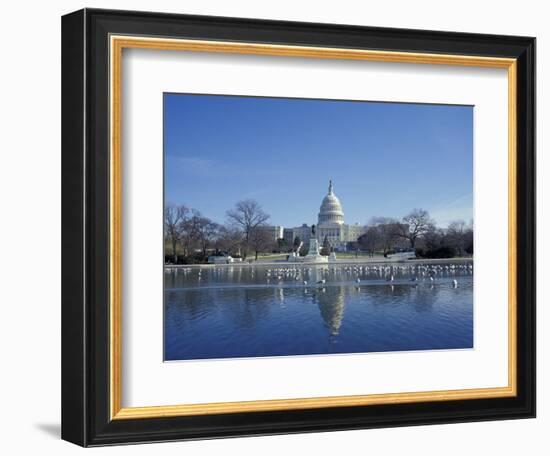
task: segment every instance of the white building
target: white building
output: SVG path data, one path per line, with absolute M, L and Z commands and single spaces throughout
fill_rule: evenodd
M 298 227 L 290 228 L 285 228 L 283 237 L 286 242 L 288 246 L 293 246 L 295 239 L 297 238 L 307 246 L 311 237 L 311 226 L 304 224 Z
M 355 242 L 365 231 L 364 226 L 356 224 L 350 225 L 344 223 L 344 213 L 339 198 L 334 194 L 332 181 L 329 181 L 329 186 L 327 195 L 323 198 L 318 215 L 318 222 L 315 231 L 315 235 L 322 247 L 325 239 L 326 238 L 334 250 L 342 251 L 346 250 L 348 243 Z M 302 226 L 293 228 L 285 228 L 283 231 L 287 244 L 292 245 L 297 236 L 306 246 L 312 234 L 312 227 L 304 223 Z
M 284 227 L 280 226 L 266 226 L 265 228 L 269 234 L 270 238 L 274 241 L 276 241 L 279 239 L 283 238 Z

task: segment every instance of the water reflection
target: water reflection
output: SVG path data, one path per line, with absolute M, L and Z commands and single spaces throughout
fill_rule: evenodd
M 327 288 L 322 288 L 320 293 L 315 296 L 320 312 L 320 314 L 329 332 L 330 336 L 334 337 L 338 336 L 339 332 L 344 316 L 345 305 L 344 292 L 344 288 L 341 286 L 336 286 L 334 287 L 329 287 L 327 293 Z
M 395 267 L 390 270 L 352 267 L 295 267 L 287 268 L 230 266 L 226 267 L 167 269 L 165 277 L 165 356 L 167 360 L 336 353 L 453 348 L 470 348 L 473 342 L 473 266 L 464 263 L 460 268 L 438 265 L 428 268 Z

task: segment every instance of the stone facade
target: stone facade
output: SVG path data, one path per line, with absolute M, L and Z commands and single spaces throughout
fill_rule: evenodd
M 265 227 L 270 237 L 273 241 L 277 241 L 279 239 L 283 238 L 284 234 L 284 228 L 281 226 L 267 226 Z
M 307 225 L 308 224 L 304 224 L 300 227 L 288 228 L 284 228 L 283 233 L 283 238 L 288 246 L 292 246 L 296 238 L 301 239 L 299 240 L 305 244 L 303 245 L 308 245 L 309 241 L 311 237 L 311 226 Z
M 322 246 L 326 237 L 333 250 L 341 251 L 345 251 L 350 242 L 356 242 L 359 237 L 366 231 L 363 225 L 347 225 L 344 221 L 344 214 L 342 206 L 339 199 L 334 193 L 332 181 L 330 181 L 327 195 L 323 199 L 320 208 L 316 227 L 315 236 L 321 246 Z M 284 228 L 283 232 L 283 236 L 288 245 L 292 247 L 294 240 L 297 237 L 307 246 L 312 235 L 312 229 L 310 225 L 304 224 L 302 226 L 291 228 Z

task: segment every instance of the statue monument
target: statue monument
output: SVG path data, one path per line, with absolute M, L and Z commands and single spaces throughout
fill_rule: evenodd
M 304 257 L 303 261 L 307 263 L 324 263 L 328 262 L 328 257 L 320 254 L 319 244 L 318 240 L 315 235 L 316 233 L 315 229 L 315 225 L 312 225 L 312 230 L 311 237 L 309 241 L 309 249 L 308 254 Z

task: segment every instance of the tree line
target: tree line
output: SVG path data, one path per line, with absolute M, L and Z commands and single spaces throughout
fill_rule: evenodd
M 164 213 L 164 232 L 166 251 L 166 261 L 173 263 L 186 263 L 205 262 L 210 252 L 218 253 L 222 252 L 246 259 L 250 252 L 254 252 L 256 260 L 259 253 L 271 250 L 276 243 L 266 224 L 270 217 L 255 200 L 247 199 L 236 203 L 234 207 L 226 212 L 226 224 L 219 224 L 204 216 L 198 210 L 182 205 L 167 204 Z
M 473 226 L 462 220 L 452 221 L 446 229 L 439 228 L 426 210 L 422 209 L 414 209 L 400 220 L 386 217 L 375 217 L 370 220 L 363 235 L 358 238 L 357 247 L 373 256 L 377 253 L 386 255 L 397 250 L 407 249 L 414 250 L 419 257 L 432 258 L 444 258 L 469 255 L 473 254 Z
M 182 205 L 166 205 L 164 216 L 165 260 L 171 263 L 205 263 L 210 254 L 228 253 L 235 257 L 247 259 L 251 253 L 257 261 L 259 253 L 268 252 L 289 252 L 297 249 L 301 243 L 299 237 L 293 240 L 292 245 L 288 245 L 284 239 L 275 239 L 274 233 L 267 224 L 270 217 L 255 200 L 248 199 L 237 202 L 234 207 L 226 211 L 226 220 L 224 224 L 219 224 L 204 216 L 198 210 Z M 385 217 L 373 217 L 365 227 L 365 233 L 354 243 L 350 243 L 349 249 L 365 252 L 371 256 L 378 254 L 386 255 L 395 251 L 406 249 L 414 250 L 419 257 L 432 258 L 442 258 L 469 255 L 473 254 L 473 226 L 461 220 L 450 223 L 446 229 L 439 228 L 425 209 L 415 209 L 400 219 Z M 328 255 L 332 249 L 326 237 L 322 243 L 322 254 Z M 307 246 L 303 245 L 300 254 L 307 254 Z

